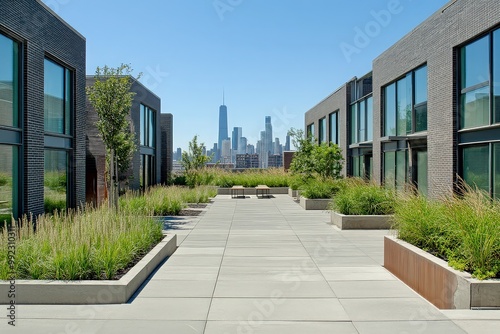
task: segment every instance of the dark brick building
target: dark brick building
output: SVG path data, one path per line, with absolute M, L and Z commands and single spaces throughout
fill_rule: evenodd
M 434 198 L 452 190 L 459 176 L 498 197 L 500 192 L 500 2 L 488 0 L 451 1 L 374 60 L 372 76 L 372 114 L 366 113 L 367 125 L 372 128 L 370 175 L 375 181 L 400 188 L 406 183 L 413 183 L 423 192 Z M 353 84 L 349 82 L 338 91 L 305 114 L 305 126 L 320 138 L 320 119 L 339 109 L 339 142 L 348 161 L 346 175 L 356 175 L 362 164 L 356 158 L 358 143 L 368 153 L 369 142 L 354 142 L 352 129 L 356 129 L 361 137 L 366 130 L 353 123 L 362 119 L 353 119 L 353 99 L 349 95 Z
M 161 99 L 133 77 L 131 91 L 135 93 L 132 104 L 130 115 L 133 131 L 135 131 L 137 149 L 132 158 L 131 166 L 128 172 L 120 176 L 122 188 L 127 188 L 138 190 L 162 182 L 162 143 L 163 139 L 171 140 L 172 136 L 166 133 L 162 139 L 161 117 Z M 95 125 L 98 118 L 97 114 L 87 99 L 86 109 L 87 113 L 87 153 L 86 157 L 87 169 L 87 187 L 86 196 L 88 202 L 99 203 L 107 197 L 104 174 L 105 170 L 105 149 L 104 144 Z M 93 76 L 87 76 L 87 86 L 92 85 L 95 80 Z M 172 127 L 165 126 L 165 131 L 172 131 Z
M 86 43 L 85 38 L 44 5 L 41 1 L 27 0 L 1 0 L 0 31 L 0 139 L 0 215 L 5 218 L 11 214 L 17 217 L 23 213 L 39 214 L 44 212 L 44 204 L 50 202 L 60 207 L 74 207 L 85 202 L 85 67 Z

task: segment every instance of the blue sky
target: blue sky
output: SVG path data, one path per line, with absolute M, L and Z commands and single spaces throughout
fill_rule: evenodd
M 135 74 L 143 72 L 141 81 L 162 99 L 162 112 L 174 114 L 174 147 L 187 148 L 187 144 L 196 133 L 209 149 L 218 139 L 218 110 L 224 88 L 228 110 L 229 134 L 234 126 L 243 127 L 243 136 L 247 137 L 250 143 L 255 144 L 264 128 L 265 116 L 272 116 L 274 135 L 284 141 L 288 128 L 304 128 L 304 113 L 354 76 L 360 77 L 370 71 L 372 60 L 448 2 L 447 0 L 251 0 L 147 0 L 143 1 L 115 0 L 42 0 L 66 21 L 87 38 L 87 74 L 93 74 L 96 67 L 106 65 L 115 67 L 122 63 L 131 63 Z

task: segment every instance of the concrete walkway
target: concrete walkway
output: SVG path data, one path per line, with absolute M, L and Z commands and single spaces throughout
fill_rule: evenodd
M 120 305 L 78 306 L 18 306 L 17 328 L 9 328 L 6 317 L 0 324 L 0 333 L 162 333 L 249 334 L 358 333 L 362 334 L 381 333 L 498 333 L 500 326 L 500 311 L 440 311 L 412 291 L 383 268 L 383 236 L 387 231 L 341 231 L 327 224 L 330 218 L 328 212 L 305 211 L 287 195 L 277 195 L 270 199 L 258 199 L 254 196 L 243 199 L 232 199 L 228 196 L 218 196 L 202 216 L 195 218 L 177 218 L 166 223 L 168 228 L 178 234 L 179 249 L 166 261 L 128 304 Z

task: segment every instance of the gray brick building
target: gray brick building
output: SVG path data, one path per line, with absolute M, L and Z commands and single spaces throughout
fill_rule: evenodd
M 12 214 L 17 217 L 24 213 L 40 214 L 44 212 L 44 206 L 50 205 L 61 208 L 74 207 L 85 202 L 85 70 L 86 42 L 83 36 L 66 23 L 40 1 L 28 0 L 0 0 L 0 33 L 0 116 L 0 217 L 5 218 Z
M 498 197 L 500 190 L 500 2 L 491 0 L 461 0 L 451 1 L 374 60 L 372 74 L 372 114 L 368 124 L 372 129 L 372 159 L 370 163 L 371 177 L 378 182 L 399 187 L 406 183 L 413 183 L 423 192 L 433 197 L 452 191 L 459 176 Z M 353 82 L 351 81 L 305 114 L 305 126 L 320 139 L 320 120 L 339 110 L 339 143 L 348 161 L 345 175 L 355 175 L 363 164 L 355 158 L 359 152 L 355 144 L 363 145 L 366 153 L 370 142 L 353 142 L 352 129 L 363 130 L 352 119 L 352 100 L 349 95 Z M 330 132 L 327 121 L 326 132 Z
M 162 182 L 162 153 L 161 112 L 161 102 L 160 98 L 135 79 L 131 77 L 132 81 L 131 92 L 135 92 L 130 113 L 132 128 L 135 133 L 137 149 L 133 155 L 129 171 L 119 176 L 122 189 L 129 188 L 135 190 L 143 189 Z M 107 197 L 105 179 L 105 146 L 95 125 L 98 118 L 97 113 L 87 99 L 86 109 L 87 117 L 87 146 L 86 157 L 87 173 L 86 178 L 87 182 L 86 193 L 87 202 L 100 203 Z M 88 87 L 95 82 L 94 76 L 87 76 L 86 83 Z

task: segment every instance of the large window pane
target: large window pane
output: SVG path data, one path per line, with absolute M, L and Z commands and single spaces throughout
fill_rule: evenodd
M 353 144 L 357 143 L 358 141 L 358 104 L 355 104 L 351 106 L 350 124 L 351 126 L 350 130 L 351 132 L 351 139 L 350 143 Z
M 352 159 L 352 176 L 355 177 L 361 177 L 360 156 L 353 156 Z
M 389 188 L 393 188 L 395 185 L 396 172 L 395 168 L 396 162 L 396 152 L 385 152 L 384 155 L 384 182 L 385 186 Z
M 373 98 L 369 97 L 366 101 L 366 140 L 369 141 L 373 140 Z
M 480 146 L 476 146 L 463 148 L 463 178 L 468 184 L 477 186 L 477 187 L 486 191 L 489 191 L 489 145 L 484 145 Z
M 44 159 L 44 202 L 45 212 L 51 213 L 55 210 L 65 210 L 67 206 L 67 181 L 68 177 L 67 173 L 68 167 L 68 154 L 66 151 L 58 150 L 52 150 L 46 149 Z
M 306 130 L 306 134 L 308 138 L 313 138 L 315 133 L 314 124 L 313 122 L 312 124 L 308 125 Z
M 427 66 L 423 66 L 414 72 L 414 79 L 415 85 L 414 89 L 415 93 L 415 104 L 419 104 L 427 101 Z
M 18 180 L 19 176 L 18 171 L 18 149 L 16 146 L 0 145 L 0 222 L 0 226 L 5 221 L 10 221 L 11 217 L 17 218 L 18 210 L 18 193 L 19 189 L 18 184 Z
M 396 135 L 396 107 L 395 103 L 396 95 L 396 90 L 395 92 L 396 83 L 390 85 L 385 88 L 385 102 L 384 100 L 385 109 L 384 118 L 385 116 L 384 129 L 384 136 L 392 136 Z
M 149 147 L 155 147 L 155 134 L 156 136 L 155 127 L 155 114 L 153 110 L 148 108 L 148 121 L 149 119 L 148 126 L 148 131 Z
M 415 132 L 426 131 L 427 129 L 427 103 L 422 103 L 422 104 L 415 106 Z
M 461 87 L 462 89 L 489 81 L 489 35 L 482 38 L 462 48 L 461 57 Z
M 403 78 L 397 82 L 397 135 L 405 135 L 409 132 L 411 132 L 411 95 L 407 94 L 411 91 L 411 81 L 408 80 L 408 78 Z
M 418 151 L 417 154 L 417 177 L 416 179 L 419 192 L 423 194 L 423 195 L 427 195 L 428 193 L 428 155 L 427 151 Z
M 44 112 L 45 130 L 49 132 L 60 133 L 64 133 L 64 110 L 65 106 L 64 99 L 65 90 L 64 83 L 64 68 L 48 60 L 45 60 L 44 69 Z
M 366 102 L 362 100 L 359 104 L 358 114 L 359 118 L 358 127 L 359 130 L 358 135 L 358 142 L 361 142 L 366 141 Z
M 330 113 L 329 118 L 330 128 L 329 139 L 330 143 L 337 144 L 338 144 L 338 113 L 336 112 L 331 114 Z
M 407 152 L 405 151 L 397 151 L 396 154 L 396 186 L 398 190 L 403 190 L 406 183 L 406 177 L 407 171 L 406 164 L 407 160 L 406 158 Z
M 489 87 L 484 87 L 479 89 L 462 94 L 461 99 L 461 129 L 486 125 L 490 125 L 489 118 L 489 105 L 490 101 L 489 96 Z
M 145 146 L 146 142 L 146 131 L 145 133 L 146 125 L 146 112 L 145 107 L 144 105 L 140 105 L 140 145 Z
M 493 170 L 493 182 L 494 180 L 493 188 L 494 186 L 493 192 L 494 192 L 493 196 L 498 199 L 500 199 L 500 143 L 497 143 L 493 145 L 493 155 L 494 153 L 493 162 L 494 163 Z
M 0 34 L 0 125 L 15 127 L 19 127 L 18 98 L 18 44 L 12 40 Z
M 319 143 L 326 143 L 326 135 L 327 129 L 326 118 L 323 118 L 319 120 Z
M 493 88 L 494 96 L 493 100 L 494 106 L 494 123 L 500 123 L 500 29 L 493 32 Z

